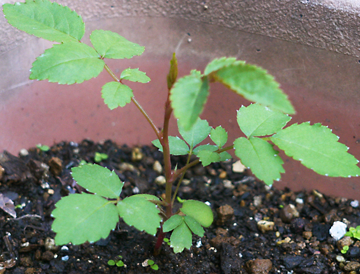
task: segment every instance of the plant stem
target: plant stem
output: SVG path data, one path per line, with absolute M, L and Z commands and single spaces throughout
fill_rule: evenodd
M 186 170 L 184 170 L 181 174 L 181 178 L 180 178 L 175 191 L 173 195 L 172 201 L 171 203 L 173 207 L 173 205 L 178 191 L 181 183 L 185 175 Z M 187 161 L 185 166 L 187 166 L 189 164 L 191 155 L 192 155 L 192 150 L 191 150 L 188 156 Z
M 152 120 L 146 112 L 142 107 L 137 101 L 134 96 L 133 98 L 132 96 L 131 100 L 136 106 L 140 111 L 146 119 L 150 125 L 153 129 L 158 139 L 160 139 L 160 132 Z M 107 65 L 105 65 L 105 69 L 115 81 L 121 83 L 121 80 L 118 78 L 117 77 Z

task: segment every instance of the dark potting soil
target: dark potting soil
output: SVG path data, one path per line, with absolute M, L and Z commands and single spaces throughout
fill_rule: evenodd
M 79 165 L 81 159 L 93 164 L 96 151 L 110 156 L 106 160 L 102 160 L 99 164 L 115 171 L 124 183 L 121 198 L 138 193 L 148 193 L 161 197 L 165 191 L 165 186 L 161 184 L 162 155 L 156 148 L 147 146 L 132 148 L 117 145 L 110 141 L 99 144 L 86 140 L 79 144 L 63 142 L 55 145 L 45 152 L 37 148 L 21 151 L 19 158 L 4 152 L 0 157 L 0 206 L 6 209 L 6 197 L 12 200 L 16 206 L 16 214 L 15 218 L 0 209 L 0 267 L 0 273 L 110 273 L 295 273 L 357 273 L 360 268 L 360 242 L 346 237 L 337 242 L 329 235 L 329 229 L 335 221 L 343 221 L 350 227 L 360 225 L 360 209 L 349 199 L 328 197 L 315 191 L 311 193 L 295 193 L 288 190 L 282 191 L 267 187 L 246 172 L 238 173 L 233 171 L 233 162 L 217 163 L 204 168 L 199 164 L 187 172 L 179 193 L 181 199 L 194 199 L 209 203 L 214 213 L 215 221 L 206 231 L 203 239 L 194 235 L 191 249 L 178 254 L 173 253 L 171 248 L 164 242 L 161 252 L 157 257 L 152 254 L 156 239 L 152 236 L 128 226 L 121 220 L 115 230 L 110 233 L 109 237 L 92 244 L 55 246 L 53 240 L 55 235 L 51 230 L 52 219 L 51 213 L 60 198 L 69 194 L 83 191 L 70 176 L 71 168 Z M 108 265 L 109 260 L 119 260 L 121 255 L 124 266 L 120 267 Z M 182 157 L 173 157 L 173 165 L 183 166 L 186 159 Z M 350 245 L 349 251 L 344 255 L 340 252 L 343 245 Z M 155 271 L 149 265 L 149 260 L 153 260 L 160 270 Z

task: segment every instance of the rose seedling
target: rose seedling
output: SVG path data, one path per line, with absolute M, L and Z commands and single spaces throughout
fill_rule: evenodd
M 166 179 L 165 198 L 161 199 L 153 195 L 139 194 L 120 199 L 123 183 L 114 172 L 98 165 L 90 164 L 81 165 L 72 169 L 72 175 L 79 185 L 86 189 L 87 193 L 71 194 L 61 199 L 52 214 L 55 218 L 52 228 L 56 235 L 55 240 L 58 245 L 69 243 L 81 244 L 87 241 L 94 242 L 107 237 L 111 230 L 115 229 L 120 217 L 129 225 L 153 235 L 158 235 L 154 251 L 158 252 L 167 233 L 171 233 L 170 244 L 175 253 L 191 247 L 193 234 L 203 237 L 205 228 L 212 224 L 213 216 L 211 208 L 203 202 L 191 200 L 180 200 L 181 208 L 174 213 L 174 205 L 179 187 L 187 169 L 199 163 L 205 166 L 215 162 L 224 161 L 232 158 L 228 152 L 233 149 L 236 156 L 260 179 L 270 185 L 284 173 L 283 162 L 274 147 L 275 145 L 289 156 L 322 175 L 337 177 L 359 176 L 358 160 L 347 152 L 348 148 L 325 126 L 308 122 L 287 126 L 292 117 L 288 116 L 295 113 L 293 106 L 272 76 L 259 67 L 231 58 L 221 58 L 211 61 L 203 72 L 194 70 L 187 76 L 177 79 L 177 58 L 173 55 L 167 80 L 167 98 L 165 102 L 164 122 L 161 131 L 135 98 L 133 90 L 124 83 L 128 81 L 146 83 L 151 79 L 137 68 L 126 68 L 117 76 L 106 63 L 107 59 L 127 59 L 141 55 L 145 48 L 113 32 L 104 30 L 94 30 L 90 35 L 90 45 L 81 42 L 85 29 L 85 24 L 79 15 L 68 8 L 46 0 L 28 0 L 24 3 L 8 4 L 3 5 L 5 17 L 14 27 L 36 36 L 56 43 L 36 59 L 31 68 L 30 79 L 45 80 L 62 84 L 80 83 L 98 76 L 104 69 L 109 73 L 113 80 L 103 85 L 101 92 L 104 102 L 111 110 L 132 103 L 137 107 L 154 131 L 156 138 L 153 144 L 163 152 L 164 160 L 164 171 Z M 240 107 L 237 113 L 237 123 L 246 137 L 240 137 L 229 142 L 226 130 L 220 126 L 213 127 L 205 120 L 199 119 L 209 94 L 209 89 L 212 82 L 218 82 L 254 104 Z M 178 169 L 172 169 L 171 155 L 188 155 L 186 166 Z M 169 136 L 169 123 L 172 114 L 176 117 L 180 136 Z M 200 145 L 209 136 L 213 144 Z M 94 161 L 100 161 L 106 159 L 100 155 Z M 171 191 L 174 183 L 178 183 L 175 192 Z M 196 156 L 197 160 L 191 160 L 192 155 Z

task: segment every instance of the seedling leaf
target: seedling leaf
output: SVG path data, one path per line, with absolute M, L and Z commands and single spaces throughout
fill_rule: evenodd
M 68 84 L 81 83 L 86 80 L 88 80 L 99 75 L 103 69 L 105 64 L 103 60 L 99 59 L 99 56 L 94 49 L 82 43 L 76 42 L 69 42 L 62 44 L 55 44 L 52 48 L 48 49 L 40 56 L 36 60 L 32 65 L 30 79 L 35 80 L 42 80 L 47 79 L 51 82 L 56 82 L 60 84 Z
M 230 159 L 233 157 L 226 151 L 224 151 L 219 154 L 220 156 L 220 161 L 225 161 Z
M 103 98 L 106 105 L 108 106 L 110 110 L 112 110 L 118 107 L 123 107 L 127 104 L 131 102 L 131 98 L 133 97 L 133 92 L 131 88 L 126 85 L 113 81 L 114 82 L 109 82 L 105 84 L 102 88 L 102 98 Z
M 107 237 L 112 229 L 113 230 L 120 219 L 114 204 L 97 195 L 83 193 L 81 194 L 71 194 L 68 196 L 64 197 L 56 203 L 56 207 L 53 211 L 52 214 L 55 219 L 52 225 L 52 230 L 57 234 L 55 237 L 55 241 L 57 245 L 63 245 L 70 242 L 75 245 L 81 244 L 87 241 L 94 242 Z
M 216 162 L 220 161 L 220 156 L 218 153 L 207 150 L 202 150 L 197 153 L 197 158 L 198 156 L 203 166 L 206 166 L 214 162 Z
M 182 216 L 178 215 L 172 215 L 168 220 L 164 222 L 163 228 L 163 232 L 168 232 L 173 230 L 181 224 L 184 220 Z
M 248 138 L 240 137 L 234 141 L 235 155 L 240 158 L 241 162 L 246 166 L 251 169 L 254 174 L 261 180 L 262 180 L 268 185 L 272 185 L 274 180 L 280 180 L 281 174 L 285 172 L 282 166 L 284 161 L 278 156 L 278 152 L 274 150 L 272 146 L 267 142 L 259 138 L 253 137 Z
M 271 75 L 266 72 L 265 70 L 253 65 L 246 64 L 242 62 L 236 62 L 231 65 L 224 67 L 212 74 L 215 79 L 227 86 L 238 94 L 251 101 L 262 104 L 271 108 L 285 113 L 294 114 L 295 111 L 291 103 L 287 98 L 287 95 L 283 93 L 278 84 Z
M 214 145 L 207 144 L 205 145 L 201 145 L 197 147 L 193 150 L 193 152 L 195 155 L 199 155 L 197 154 L 201 151 L 207 150 L 205 151 L 211 151 L 213 152 L 217 150 L 218 148 L 218 147 Z
M 202 226 L 193 218 L 189 216 L 185 216 L 184 219 L 186 224 L 193 233 L 201 237 L 205 236 L 204 235 L 204 230 Z
M 195 70 L 192 74 L 179 79 L 174 85 L 171 90 L 170 101 L 171 99 L 171 104 L 174 110 L 174 116 L 179 119 L 178 124 L 180 124 L 186 131 L 190 130 L 197 120 L 203 109 L 209 93 L 209 85 L 207 77 L 202 78 L 200 73 Z
M 332 133 L 330 129 L 318 123 L 313 125 L 308 122 L 300 124 L 295 124 L 282 130 L 271 137 L 271 141 L 275 143 L 280 149 L 284 150 L 285 154 L 299 161 L 305 166 L 312 169 L 319 174 L 334 177 L 342 177 L 359 176 L 360 172 L 360 168 L 357 166 L 358 160 L 353 156 L 347 152 L 348 148 L 343 144 L 338 141 L 338 137 Z
M 29 34 L 52 41 L 61 42 L 80 41 L 84 34 L 85 30 L 85 25 L 81 18 L 75 11 L 71 11 L 68 7 L 62 6 L 56 3 L 45 0 L 37 0 L 33 1 L 27 1 L 24 3 L 7 4 L 3 5 L 4 14 L 9 23 L 13 26 Z
M 91 33 L 90 38 L 91 42 L 96 50 L 103 58 L 118 59 L 122 59 L 126 58 L 127 59 L 140 55 L 144 52 L 145 48 L 135 43 L 129 41 L 123 37 L 116 33 L 110 31 L 100 30 L 95 30 Z
M 160 226 L 161 217 L 159 215 L 160 212 L 156 205 L 152 203 L 146 198 L 142 196 L 134 195 L 135 196 L 128 197 L 123 200 L 117 203 L 117 207 L 119 214 L 124 220 L 128 225 L 133 226 L 137 229 L 141 231 L 143 230 L 148 233 L 152 235 L 156 234 L 157 230 Z
M 182 212 L 186 215 L 191 217 L 194 219 L 204 227 L 208 227 L 212 224 L 213 220 L 213 214 L 211 209 L 209 206 L 202 202 L 194 200 L 187 200 L 183 202 L 182 207 L 180 210 Z
M 168 136 L 169 144 L 170 154 L 175 155 L 185 155 L 189 153 L 189 148 L 185 141 L 183 140 L 178 137 Z M 161 144 L 159 140 L 157 139 L 151 142 L 156 147 L 162 152 L 163 152 L 163 149 Z
M 179 132 L 183 138 L 190 146 L 190 149 L 194 147 L 202 141 L 207 138 L 211 130 L 211 128 L 206 120 L 201 120 L 203 119 L 198 118 L 194 125 L 192 126 L 190 130 L 185 130 L 181 125 L 178 119 L 178 126 Z
M 147 76 L 145 72 L 139 71 L 139 69 L 138 68 L 134 69 L 128 68 L 129 69 L 125 69 L 121 74 L 120 79 L 128 80 L 133 82 L 148 83 L 150 80 L 151 79 Z
M 190 248 L 192 244 L 192 234 L 190 230 L 185 223 L 186 222 L 182 222 L 179 226 L 174 229 L 172 233 L 170 239 L 172 249 L 173 247 L 174 253 L 178 253 L 182 252 L 185 248 L 190 249 Z
M 247 137 L 260 136 L 270 135 L 276 133 L 286 125 L 291 119 L 291 117 L 279 111 L 271 110 L 270 108 L 257 104 L 252 104 L 247 107 L 242 106 L 237 113 L 237 121 L 241 129 Z
M 73 178 L 77 181 L 78 184 L 86 189 L 91 192 L 107 198 L 118 198 L 122 190 L 123 184 L 118 177 L 115 172 L 108 169 L 99 165 L 93 164 L 85 164 L 71 169 Z
M 207 75 L 224 67 L 228 66 L 237 62 L 246 63 L 242 61 L 237 61 L 236 58 L 232 57 L 228 58 L 226 57 L 222 57 L 213 60 L 207 65 L 204 71 L 204 74 Z
M 220 148 L 225 145 L 226 141 L 227 143 L 228 135 L 225 129 L 220 126 L 216 127 L 218 128 L 212 129 L 211 128 L 210 136 L 211 140 Z

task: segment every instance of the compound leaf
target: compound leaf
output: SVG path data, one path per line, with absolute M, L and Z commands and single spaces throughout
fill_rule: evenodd
M 272 110 L 265 106 L 257 104 L 252 104 L 247 107 L 242 106 L 237 113 L 237 121 L 241 130 L 242 130 L 247 137 L 254 136 L 261 136 L 270 135 L 277 132 L 285 126 L 291 119 L 288 115 L 281 112 Z
M 194 125 L 192 126 L 190 130 L 185 130 L 181 125 L 178 119 L 178 126 L 179 132 L 183 138 L 190 146 L 190 149 L 194 147 L 202 141 L 207 138 L 211 130 L 211 128 L 206 120 L 201 120 L 203 119 L 198 118 Z
M 277 153 L 269 143 L 264 140 L 255 137 L 251 137 L 248 139 L 241 137 L 234 141 L 235 155 L 240 158 L 241 162 L 246 166 L 251 169 L 254 174 L 261 180 L 262 180 L 268 185 L 272 185 L 274 180 L 279 180 L 281 176 L 280 172 L 281 173 L 285 172 L 282 166 L 283 162 Z
M 118 202 L 117 207 L 119 214 L 124 220 L 128 225 L 133 226 L 137 229 L 141 231 L 143 230 L 151 235 L 155 235 L 160 225 L 161 218 L 159 214 L 160 212 L 156 205 L 151 202 L 144 196 L 133 195 L 122 200 Z
M 220 57 L 222 58 L 217 58 L 211 61 L 206 67 L 204 71 L 204 74 L 207 75 L 224 67 L 228 66 L 237 62 L 246 63 L 242 61 L 237 61 L 236 58 L 232 57 L 229 58 L 225 57 Z
M 287 95 L 283 93 L 278 84 L 271 75 L 266 72 L 265 70 L 253 65 L 246 64 L 242 62 L 235 62 L 232 64 L 224 67 L 211 74 L 215 80 L 220 82 L 227 86 L 238 94 L 251 101 L 262 104 L 271 108 L 285 113 L 294 114 L 295 111 L 291 103 L 287 98 Z
M 300 124 L 295 124 L 282 130 L 271 137 L 271 141 L 275 143 L 280 149 L 284 150 L 285 154 L 301 162 L 305 166 L 312 169 L 319 174 L 334 177 L 344 177 L 359 176 L 360 172 L 360 168 L 357 166 L 358 160 L 353 156 L 347 152 L 348 148 L 343 144 L 338 141 L 339 137 L 332 133 L 330 129 L 324 126 L 319 123 L 312 125 L 308 122 Z
M 107 200 L 97 195 L 83 193 L 81 194 L 71 194 L 68 196 L 64 197 L 56 203 L 56 208 L 53 210 L 52 215 L 55 219 L 52 225 L 52 230 L 57 234 L 55 237 L 55 241 L 57 245 L 62 245 L 67 244 L 70 242 L 75 245 L 83 244 L 87 241 L 92 243 L 108 236 L 111 230 L 113 230 L 119 220 L 119 216 L 115 205 Z
M 168 138 L 169 144 L 170 154 L 175 155 L 185 155 L 189 153 L 189 148 L 185 141 L 181 139 L 178 137 L 169 136 Z M 151 142 L 156 147 L 162 152 L 163 152 L 163 148 L 159 140 L 157 139 Z
M 56 3 L 45 0 L 36 0 L 34 1 L 27 1 L 24 3 L 7 4 L 3 5 L 4 13 L 6 18 L 11 25 L 25 32 L 47 40 L 58 42 L 80 41 L 84 34 L 85 30 L 85 26 L 83 21 L 79 15 L 75 11 L 71 11 L 68 7 L 62 6 Z
M 134 69 L 128 68 L 129 69 L 125 69 L 121 74 L 120 79 L 128 80 L 134 82 L 146 83 L 150 81 L 150 79 L 146 74 L 145 72 L 139 71 L 139 69 L 138 68 Z
M 168 220 L 164 222 L 163 228 L 163 232 L 168 232 L 173 230 L 181 224 L 184 220 L 182 216 L 176 214 L 176 215 L 171 216 Z
M 186 131 L 190 130 L 191 128 L 196 122 L 203 109 L 209 93 L 209 83 L 207 77 L 202 78 L 200 73 L 195 70 L 192 74 L 179 79 L 174 85 L 170 92 L 171 92 L 170 98 L 172 107 L 174 110 L 174 116 L 179 119 L 178 124 L 182 126 Z
M 192 244 L 192 234 L 185 222 L 182 222 L 179 226 L 174 229 L 172 233 L 170 239 L 172 249 L 173 247 L 174 253 L 178 253 L 182 252 L 185 248 L 190 249 L 190 248 Z
M 118 59 L 124 59 L 124 58 L 128 59 L 134 56 L 140 55 L 144 52 L 145 48 L 135 43 L 129 41 L 123 37 L 116 33 L 110 31 L 100 30 L 95 30 L 91 33 L 90 38 L 91 42 L 96 50 L 103 58 Z
M 99 75 L 103 69 L 105 64 L 103 60 L 99 59 L 99 56 L 94 49 L 82 43 L 76 42 L 70 42 L 62 44 L 55 44 L 52 48 L 48 49 L 40 56 L 37 59 L 33 64 L 31 70 L 30 79 L 35 80 L 42 80 L 47 79 L 51 82 L 56 82 L 60 84 L 68 84 L 81 83 L 86 80 L 88 80 Z
M 190 229 L 193 233 L 201 237 L 205 236 L 204 235 L 204 230 L 202 226 L 193 218 L 189 216 L 185 216 L 184 219 L 186 224 Z
M 115 172 L 108 169 L 99 165 L 93 164 L 85 164 L 71 169 L 72 173 L 72 177 L 76 180 L 78 184 L 86 189 L 91 192 L 107 198 L 113 198 L 115 199 L 119 197 L 122 190 L 123 184 Z
M 228 135 L 225 129 L 220 126 L 216 127 L 218 128 L 212 129 L 211 128 L 210 136 L 211 140 L 220 148 L 227 142 L 228 136 Z
M 212 224 L 213 220 L 213 215 L 212 211 L 210 207 L 204 203 L 196 200 L 185 200 L 182 205 L 182 208 L 179 210 L 182 212 L 186 215 L 191 217 L 194 219 L 204 227 L 208 227 Z
M 113 81 L 105 84 L 102 88 L 102 98 L 104 99 L 104 103 L 108 106 L 110 110 L 112 110 L 118 107 L 123 107 L 127 104 L 131 102 L 131 98 L 133 97 L 133 92 L 131 88 L 129 86 L 122 84 L 118 82 Z
M 198 151 L 196 155 L 198 155 L 197 156 L 201 162 L 203 166 L 206 166 L 214 162 L 219 162 L 220 160 L 220 156 L 217 152 L 213 152 L 209 150 L 200 150 L 202 151 Z

